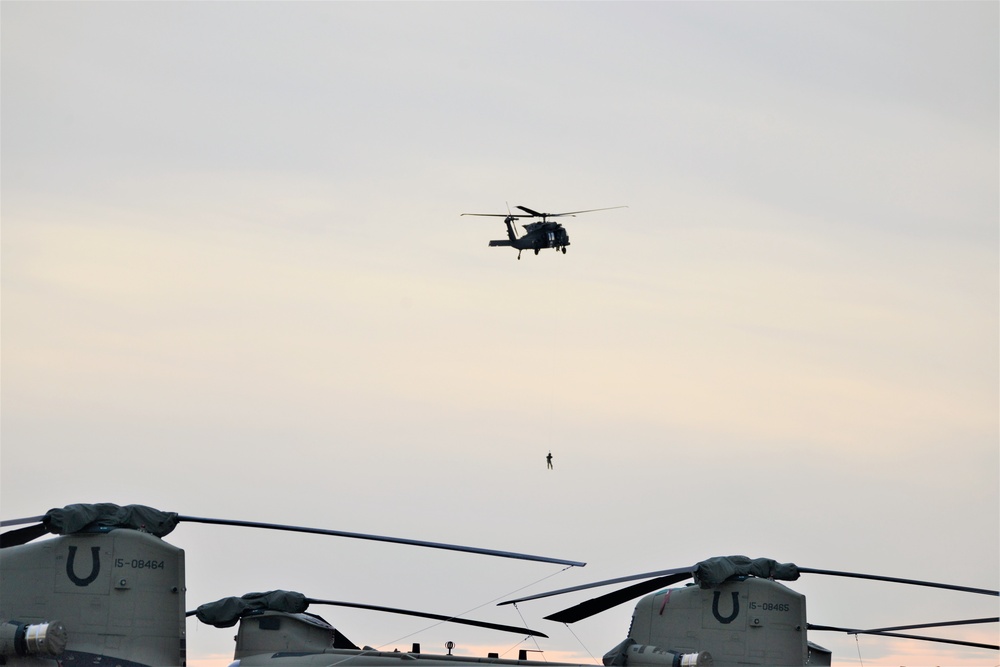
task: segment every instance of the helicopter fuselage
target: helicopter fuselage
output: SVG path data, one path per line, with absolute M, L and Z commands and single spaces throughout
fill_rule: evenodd
M 594 667 L 570 663 L 528 660 L 528 650 L 521 649 L 517 659 L 499 657 L 498 653 L 491 653 L 486 657 L 462 656 L 449 653 L 445 655 L 421 653 L 418 643 L 409 651 L 383 651 L 370 648 L 342 648 L 348 641 L 320 617 L 311 614 L 265 611 L 247 616 L 240 620 L 234 661 L 229 667 L 330 667 L 348 662 L 355 667 L 418 667 L 481 667 L 486 664 L 501 667 Z M 668 651 L 658 651 L 654 657 L 651 652 L 642 659 L 634 660 L 635 665 L 647 665 L 651 667 L 673 667 L 677 665 L 696 667 L 712 664 L 708 653 L 682 655 Z
M 536 255 L 543 249 L 551 248 L 564 253 L 570 244 L 569 236 L 565 228 L 559 223 L 549 221 L 529 223 L 524 225 L 525 232 L 523 236 L 518 237 L 514 229 L 512 219 L 508 217 L 505 221 L 508 233 L 508 240 L 491 240 L 488 246 L 512 246 L 520 251 L 527 250 L 533 250 Z
M 488 246 L 509 246 L 518 249 L 518 260 L 523 250 L 533 250 L 536 255 L 543 249 L 548 248 L 560 250 L 565 254 L 566 248 L 570 244 L 567 232 L 561 224 L 551 221 L 550 218 L 573 216 L 580 214 L 626 207 L 622 206 L 554 213 L 540 212 L 521 205 L 515 207 L 524 213 L 512 213 L 509 208 L 507 214 L 480 213 L 462 213 L 462 216 L 503 217 L 508 236 L 508 240 L 491 240 Z M 534 218 L 539 221 L 525 224 L 525 234 L 519 238 L 516 231 L 515 221 L 521 218 Z
M 503 217 L 508 236 L 508 240 L 491 240 L 488 246 L 509 246 L 518 249 L 518 260 L 523 250 L 533 250 L 536 255 L 544 248 L 560 249 L 565 255 L 566 247 L 570 244 L 568 235 L 565 229 L 560 223 L 552 222 L 550 218 L 573 216 L 580 214 L 626 207 L 622 206 L 554 213 L 540 212 L 520 205 L 515 207 L 524 213 L 514 214 L 508 209 L 508 214 L 478 213 L 462 213 L 462 216 Z M 539 220 L 524 225 L 526 233 L 518 238 L 514 222 L 521 218 L 534 218 Z
M 726 582 L 709 589 L 694 584 L 679 588 L 668 588 L 645 596 L 635 606 L 628 641 L 619 646 L 620 659 L 607 660 L 605 664 L 639 666 L 644 648 L 656 647 L 680 654 L 709 652 L 717 664 L 762 665 L 830 665 L 830 652 L 808 641 L 805 596 L 777 582 L 761 578 L 750 577 Z
M 179 520 L 247 526 L 251 523 L 187 517 L 142 507 L 75 505 L 37 517 L 6 522 L 12 526 L 42 520 L 40 534 L 34 525 L 1 534 L 0 546 L 0 665 L 11 667 L 57 667 L 68 664 L 113 665 L 120 667 L 185 666 L 187 658 L 185 619 L 191 615 L 222 629 L 240 623 L 233 667 L 331 667 L 351 661 L 357 667 L 392 667 L 398 663 L 423 662 L 424 667 L 583 667 L 575 664 L 527 660 L 527 649 L 515 660 L 492 653 L 483 659 L 450 654 L 421 654 L 418 644 L 406 652 L 360 648 L 319 616 L 305 611 L 309 603 L 380 610 L 527 635 L 547 636 L 534 630 L 407 610 L 309 598 L 289 590 L 254 593 L 200 606 L 196 612 L 185 612 L 184 551 L 161 540 Z M 565 623 L 575 622 L 647 593 L 636 605 L 627 637 L 603 656 L 604 667 L 801 667 L 831 664 L 831 652 L 808 640 L 809 631 L 834 631 L 916 639 L 998 650 L 997 645 L 889 632 L 895 630 L 998 622 L 996 617 L 865 630 L 808 624 L 804 596 L 777 581 L 796 581 L 800 574 L 819 574 L 894 582 L 997 596 L 996 590 L 867 574 L 805 568 L 768 559 L 730 556 L 707 559 L 697 564 L 577 586 L 500 603 L 509 604 L 638 579 L 645 581 L 583 602 L 544 618 Z M 322 529 L 255 523 L 259 527 L 316 532 Z M 576 564 L 524 554 L 494 552 L 508 557 Z M 473 548 L 410 540 L 419 545 L 468 551 Z M 697 583 L 679 588 L 665 587 L 691 578 Z M 31 543 L 45 532 L 57 532 L 59 536 Z M 542 222 L 528 234 L 547 230 Z
M 119 665 L 183 665 L 185 661 L 185 592 L 184 551 L 150 534 L 130 529 L 116 529 L 105 532 L 79 533 L 3 549 L 0 572 L 0 620 L 30 629 L 58 620 L 69 638 L 56 654 L 44 642 L 34 646 L 16 642 L 1 656 L 7 665 L 54 665 L 70 660 L 98 664 L 105 659 Z

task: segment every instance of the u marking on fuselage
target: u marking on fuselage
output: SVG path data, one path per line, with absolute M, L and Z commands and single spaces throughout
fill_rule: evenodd
M 719 603 L 721 595 L 721 591 L 714 591 L 712 610 L 715 619 L 724 624 L 728 624 L 737 618 L 739 611 L 739 595 L 738 591 L 732 591 L 732 610 L 729 616 L 724 617 L 720 614 L 719 607 Z
M 90 574 L 83 578 L 78 577 L 75 572 L 74 563 L 77 550 L 77 546 L 69 546 L 69 553 L 67 561 L 66 572 L 70 580 L 77 586 L 84 587 L 95 581 L 99 574 L 100 570 L 100 548 L 95 546 L 91 547 L 92 561 L 92 566 Z

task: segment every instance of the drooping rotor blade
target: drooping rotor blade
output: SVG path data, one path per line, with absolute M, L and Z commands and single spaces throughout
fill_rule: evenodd
M 1000 650 L 1000 646 L 996 645 L 958 640 L 897 633 L 874 630 L 866 630 L 807 624 L 807 629 L 813 631 L 826 631 L 839 632 L 849 634 L 863 634 L 925 641 L 996 650 Z
M 647 593 L 694 576 L 701 564 L 694 566 L 628 576 L 548 592 L 503 602 L 499 604 L 512 604 L 612 584 L 639 579 L 651 579 L 584 602 L 546 617 L 547 620 L 569 623 L 584 619 Z M 867 579 L 924 586 L 997 596 L 998 591 L 963 586 L 885 576 L 798 567 L 797 574 L 819 574 Z
M 550 217 L 554 217 L 575 216 L 575 215 L 590 212 L 627 208 L 627 206 L 620 206 L 600 208 L 556 213 L 541 213 L 523 206 L 515 206 L 519 209 L 526 212 L 532 217 L 539 217 L 543 219 Z
M 507 214 L 494 214 L 472 213 L 463 213 L 459 216 L 468 216 L 491 217 L 502 217 L 506 218 L 509 217 L 513 218 L 518 219 L 526 217 L 534 217 L 532 216 L 517 215 Z
M 628 206 L 618 206 L 557 213 L 544 213 L 538 212 L 523 206 L 518 205 L 517 208 L 525 212 L 528 215 L 509 214 L 463 213 L 459 216 L 501 217 L 511 217 L 517 219 L 529 217 L 536 217 L 544 219 L 550 217 L 574 216 L 583 213 L 628 208 Z
M 527 554 L 458 545 L 417 540 L 316 528 L 278 524 L 187 516 L 179 515 L 178 521 L 276 530 L 324 535 L 393 543 L 494 556 L 506 558 L 526 560 L 572 566 L 583 567 L 587 563 Z
M 328 600 L 323 600 L 308 598 L 309 603 L 364 609 L 431 619 L 447 622 L 485 628 L 510 633 L 548 638 L 544 633 L 526 628 L 493 623 L 430 613 L 387 607 L 338 601 Z
M 45 534 L 48 531 L 43 523 L 38 523 L 20 529 L 9 531 L 0 535 L 0 548 L 5 548 L 25 544 Z
M 17 525 L 21 525 L 29 523 L 41 522 L 45 517 L 42 515 L 40 516 L 7 520 L 0 521 L 0 527 L 7 527 Z
M 875 575 L 858 573 L 799 567 L 798 571 L 803 574 L 816 574 L 873 580 L 936 588 L 988 595 L 999 596 L 1000 592 L 994 590 L 984 589 L 933 582 Z
M 609 207 L 576 211 L 566 212 L 562 213 L 548 214 L 543 214 L 547 217 L 572 216 L 579 214 L 598 211 L 618 209 L 623 208 L 627 208 L 627 206 L 616 206 L 614 207 Z
M 290 525 L 186 516 L 138 505 L 120 506 L 108 503 L 91 505 L 76 505 L 50 510 L 45 516 L 2 521 L 0 527 L 12 526 L 41 521 L 39 525 L 27 527 L 0 535 L 0 546 L 5 547 L 23 544 L 48 532 L 67 534 L 95 525 L 108 529 L 119 528 L 139 528 L 161 537 L 172 531 L 176 523 L 183 521 L 219 525 L 259 528 L 345 537 L 402 544 L 500 557 L 582 567 L 586 563 L 520 553 L 433 542 Z
M 992 623 L 1000 622 L 1000 617 L 990 617 L 986 618 L 961 620 L 908 625 L 879 628 L 868 630 L 871 632 L 881 632 L 940 627 L 946 627 L 964 625 Z
M 589 583 L 519 598 L 498 603 L 499 606 L 544 598 L 587 589 L 642 579 L 649 579 L 655 577 L 671 576 L 683 573 L 690 577 L 694 571 L 695 567 L 685 567 L 637 574 Z
M 689 566 L 616 578 L 543 593 L 503 602 L 499 605 L 510 604 L 608 585 L 641 579 L 647 580 L 583 602 L 545 617 L 545 619 L 569 624 L 587 618 L 652 591 L 665 587 L 692 577 L 697 567 Z
M 585 619 L 648 593 L 692 577 L 690 572 L 682 572 L 677 574 L 660 577 L 624 588 L 589 600 L 545 617 L 545 619 L 564 623 L 573 623 Z
M 532 217 L 546 217 L 550 214 L 540 213 L 532 210 L 526 207 L 519 205 L 515 207 L 526 212 Z

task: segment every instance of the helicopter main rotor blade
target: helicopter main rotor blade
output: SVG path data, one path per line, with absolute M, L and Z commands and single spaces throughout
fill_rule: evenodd
M 626 208 L 629 206 L 617 206 L 613 207 L 609 207 L 576 211 L 562 213 L 548 214 L 544 214 L 548 217 L 573 216 L 584 213 L 591 212 Z
M 510 633 L 548 638 L 547 634 L 527 628 L 506 625 L 423 612 L 387 607 L 338 601 L 307 598 L 309 604 L 319 604 L 363 609 L 432 619 L 440 621 L 485 628 Z
M 984 589 L 933 582 L 875 575 L 859 573 L 828 570 L 802 567 L 797 567 L 800 574 L 816 574 L 873 580 L 936 588 L 987 595 L 1000 596 L 1000 591 Z
M 587 563 L 527 554 L 450 544 L 409 539 L 299 526 L 234 520 L 229 520 L 179 515 L 178 521 L 231 526 L 257 528 L 324 535 L 393 543 L 493 556 L 499 557 L 557 564 L 570 566 L 583 567 Z
M 584 602 L 544 618 L 565 623 L 572 623 L 591 616 L 657 589 L 679 582 L 694 575 L 700 566 L 695 566 L 634 575 L 601 581 L 539 594 L 500 603 L 511 604 L 627 581 L 657 577 L 648 581 L 630 586 Z M 950 590 L 997 596 L 998 592 L 993 590 L 893 577 L 801 567 L 797 567 L 798 574 L 818 574 L 866 579 L 932 587 Z
M 994 623 L 1000 622 L 1000 617 L 985 618 L 939 622 L 879 628 L 868 630 L 871 632 L 881 632 L 940 627 L 949 627 L 953 626 L 977 624 Z
M 5 548 L 25 544 L 45 534 L 48 531 L 43 523 L 37 523 L 37 524 L 6 532 L 0 535 L 0 548 Z M 22 524 L 27 521 L 21 521 Z M 12 523 L 8 525 L 17 525 Z
M 552 217 L 576 216 L 574 215 L 590 212 L 628 208 L 628 206 L 618 206 L 557 213 L 544 213 L 535 211 L 524 206 L 517 205 L 516 207 L 524 212 L 528 215 L 509 214 L 463 213 L 459 216 L 501 217 L 508 217 L 516 219 L 531 217 L 535 217 L 544 219 Z
M 648 593 L 692 577 L 690 572 L 681 572 L 676 574 L 660 577 L 633 585 L 584 602 L 545 617 L 545 619 L 568 624 L 585 619 Z
M 863 634 L 917 640 L 949 644 L 979 648 L 996 650 L 1000 650 L 1000 646 L 996 645 L 966 641 L 932 637 L 923 636 L 873 630 L 866 630 L 807 624 L 807 630 L 839 632 L 849 634 Z
M 498 606 L 523 602 L 597 587 L 641 579 L 648 579 L 654 577 L 670 576 L 684 573 L 690 576 L 694 571 L 694 567 L 677 568 L 632 575 L 594 582 L 537 594 L 499 603 Z
M 517 215 L 507 214 L 494 214 L 472 213 L 463 213 L 459 216 L 469 216 L 492 217 L 502 217 L 506 218 L 508 217 L 516 219 L 527 217 L 534 217 L 532 216 Z
M 45 518 L 45 514 L 40 516 L 6 520 L 0 521 L 0 527 L 7 527 L 17 525 L 21 525 L 29 523 L 40 522 Z
M 523 206 L 516 206 L 516 208 L 520 209 L 530 214 L 530 216 L 543 218 L 554 217 L 573 216 L 584 213 L 624 208 L 628 206 L 620 206 L 591 209 L 556 213 L 540 213 Z
M 122 520 L 116 515 L 123 510 L 144 510 L 139 519 L 145 521 L 150 512 L 170 519 L 164 523 L 162 532 L 150 531 L 161 537 L 172 530 L 175 523 L 183 521 L 219 525 L 236 526 L 319 534 L 402 544 L 515 559 L 557 564 L 582 568 L 587 563 L 521 553 L 426 541 L 289 525 L 187 516 L 171 513 L 164 513 L 154 509 L 135 505 L 122 508 L 115 504 L 79 506 L 91 510 L 98 508 L 104 512 L 111 511 L 117 522 Z M 49 526 L 50 517 L 71 508 L 52 510 L 44 516 L 0 521 L 0 527 L 12 526 L 41 521 L 36 525 L 0 534 L 0 548 L 24 544 L 49 532 L 64 534 L 62 530 L 53 530 Z M 117 524 L 100 522 L 101 526 L 134 528 L 139 527 L 126 522 Z M 99 513 L 87 517 L 82 521 L 96 523 Z M 76 530 L 87 526 L 77 526 Z M 103 516 L 102 521 L 109 517 Z

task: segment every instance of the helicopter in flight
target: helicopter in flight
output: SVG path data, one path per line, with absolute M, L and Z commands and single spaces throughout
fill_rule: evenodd
M 186 619 L 192 616 L 219 629 L 238 625 L 233 667 L 332 667 L 348 661 L 356 667 L 404 667 L 413 660 L 430 667 L 583 667 L 569 663 L 528 660 L 524 649 L 516 661 L 494 655 L 472 658 L 449 654 L 421 653 L 419 643 L 404 651 L 385 651 L 355 644 L 319 615 L 309 611 L 314 604 L 350 607 L 421 617 L 544 638 L 539 630 L 401 609 L 310 598 L 293 591 L 271 591 L 227 598 L 186 611 L 185 552 L 163 540 L 179 523 L 189 522 L 309 533 L 380 541 L 571 566 L 586 563 L 510 552 L 298 526 L 185 516 L 138 505 L 72 505 L 35 517 L 0 522 L 0 527 L 25 526 L 0 534 L 0 664 L 16 667 L 57 667 L 77 664 L 139 667 L 186 664 Z M 994 645 L 906 634 L 902 630 L 998 622 L 996 617 L 868 629 L 814 625 L 806 621 L 806 597 L 784 584 L 806 574 L 859 578 L 996 596 L 998 591 L 899 578 L 801 567 L 772 560 L 730 556 L 707 559 L 695 565 L 616 578 L 500 602 L 508 605 L 615 584 L 639 582 L 549 615 L 545 619 L 570 624 L 639 597 L 627 637 L 603 656 L 605 667 L 690 667 L 750 665 L 800 667 L 831 664 L 831 652 L 809 640 L 809 633 L 826 631 L 908 638 L 998 650 Z M 677 588 L 671 586 L 690 580 L 695 583 Z M 50 532 L 57 537 L 34 541 Z
M 541 213 L 523 206 L 515 206 L 524 214 L 513 214 L 508 210 L 507 214 L 462 213 L 461 216 L 503 217 L 509 239 L 489 241 L 489 247 L 510 246 L 518 249 L 518 260 L 523 250 L 533 250 L 536 256 L 542 249 L 549 248 L 566 253 L 566 248 L 570 243 L 568 233 L 563 225 L 548 219 L 559 217 L 572 217 L 578 214 L 628 207 L 621 206 L 556 213 Z M 522 218 L 537 218 L 538 221 L 524 224 L 525 235 L 518 237 L 516 227 L 516 221 Z

